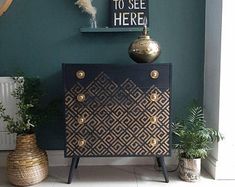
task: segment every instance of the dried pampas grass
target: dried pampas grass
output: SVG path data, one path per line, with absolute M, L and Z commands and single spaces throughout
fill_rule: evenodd
M 82 10 L 88 13 L 89 14 L 94 18 L 96 17 L 96 12 L 97 12 L 95 7 L 93 6 L 91 2 L 93 1 L 91 0 L 77 0 L 75 3 L 75 5 L 80 6 L 78 7 L 84 9 Z

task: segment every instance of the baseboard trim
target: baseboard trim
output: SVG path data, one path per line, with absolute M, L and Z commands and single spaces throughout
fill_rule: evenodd
M 235 179 L 235 173 L 234 171 L 235 163 L 230 162 L 229 156 L 228 158 L 225 162 L 225 160 L 221 161 L 216 159 L 211 155 L 209 155 L 204 161 L 203 159 L 202 165 L 203 167 L 214 179 L 219 180 L 231 180 Z
M 207 158 L 202 160 L 202 168 L 206 170 L 208 173 L 209 174 L 215 179 L 216 179 L 216 164 L 217 160 L 211 155 L 210 154 Z
M 153 165 L 154 163 L 154 158 L 150 157 L 102 157 L 98 158 L 82 158 L 80 161 L 79 165 L 88 166 L 112 165 Z M 64 158 L 64 151 L 62 150 L 49 150 L 47 152 L 50 166 L 69 166 L 72 159 L 68 158 Z M 165 159 L 166 165 L 177 165 L 178 161 L 176 152 L 172 150 L 172 156 L 170 157 L 166 157 Z M 1 151 L 0 154 L 0 167 L 5 167 L 6 165 L 6 160 L 8 153 L 7 151 Z

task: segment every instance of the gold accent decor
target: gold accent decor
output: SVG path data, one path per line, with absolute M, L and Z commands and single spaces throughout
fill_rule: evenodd
M 135 62 L 140 63 L 151 63 L 157 59 L 159 57 L 160 53 L 160 47 L 158 43 L 156 41 L 152 40 L 148 34 L 147 23 L 147 18 L 145 18 L 143 31 L 141 35 L 135 40 L 130 44 L 128 51 L 130 58 L 132 58 Z
M 86 140 L 82 139 L 80 140 L 78 140 L 78 146 L 80 147 L 84 147 L 86 143 Z
M 78 79 L 84 79 L 85 77 L 85 72 L 82 70 L 78 70 L 80 71 L 77 71 L 76 75 Z
M 82 125 L 83 124 L 85 123 L 85 118 L 81 117 L 79 118 L 78 119 L 78 124 Z
M 158 120 L 159 119 L 155 116 L 151 116 L 153 117 L 150 117 L 150 121 L 152 124 L 156 124 Z
M 86 98 L 84 94 L 80 94 L 77 96 L 77 100 L 80 102 L 84 102 Z
M 159 76 L 159 72 L 156 70 L 152 70 L 150 74 L 151 78 L 153 79 L 157 79 Z
M 7 176 L 10 183 L 17 186 L 27 186 L 36 184 L 40 182 L 46 178 L 48 174 L 48 160 L 46 152 L 38 148 L 37 144 L 36 143 L 36 138 L 34 134 L 29 135 L 17 136 L 16 143 L 16 149 L 10 153 L 9 154 L 7 158 Z
M 157 101 L 158 101 L 159 97 L 158 99 L 158 94 L 156 93 L 152 93 L 150 96 L 150 100 L 154 102 Z
M 149 144 L 153 147 L 155 147 L 158 143 L 159 140 L 156 138 L 151 138 L 149 142 Z

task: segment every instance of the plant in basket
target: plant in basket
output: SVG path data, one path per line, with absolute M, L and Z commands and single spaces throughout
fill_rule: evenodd
M 41 121 L 45 115 L 45 110 L 42 109 L 40 104 L 42 92 L 40 88 L 40 81 L 38 78 L 26 77 L 13 77 L 12 79 L 17 84 L 16 88 L 13 92 L 12 95 L 17 101 L 16 105 L 18 110 L 14 116 L 10 116 L 6 113 L 6 109 L 0 101 L 0 116 L 6 124 L 9 133 L 16 133 L 16 146 L 15 150 L 9 153 L 7 160 L 7 175 L 10 183 L 19 186 L 26 186 L 35 184 L 40 182 L 47 177 L 48 173 L 48 160 L 46 152 L 38 148 L 34 131 L 36 127 Z

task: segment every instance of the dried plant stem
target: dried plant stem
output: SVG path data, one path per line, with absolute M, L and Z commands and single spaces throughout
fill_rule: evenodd
M 79 8 L 82 8 L 84 12 L 86 12 L 92 16 L 94 19 L 96 16 L 96 11 L 97 13 L 96 9 L 92 4 L 92 0 L 77 0 L 75 3 L 75 5 L 79 6 Z

